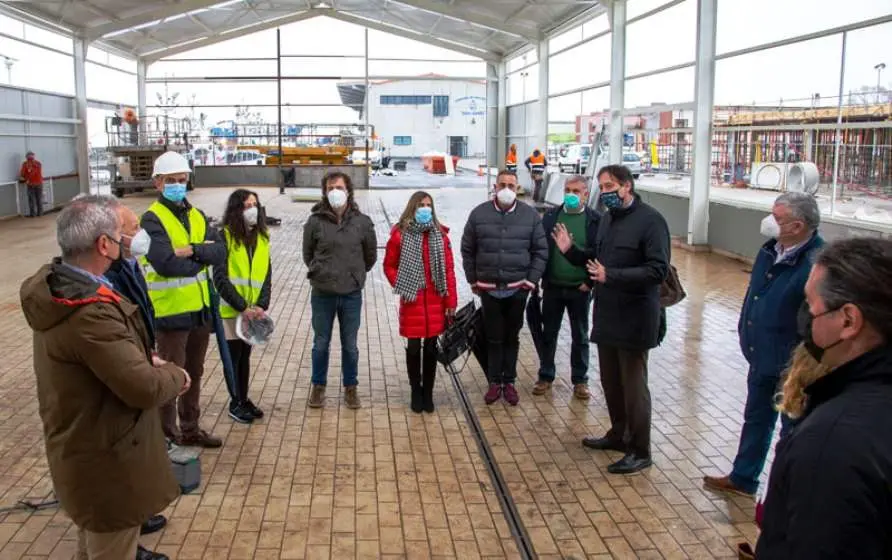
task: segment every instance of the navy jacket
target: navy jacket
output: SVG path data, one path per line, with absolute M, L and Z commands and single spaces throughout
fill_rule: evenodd
M 155 347 L 154 309 L 148 294 L 146 282 L 139 267 L 135 262 L 123 261 L 116 261 L 104 275 L 111 283 L 116 291 L 125 297 L 139 308 L 140 314 L 149 336 L 151 349 Z
M 586 236 L 584 247 L 594 249 L 596 245 L 598 229 L 601 217 L 600 212 L 587 206 L 583 209 L 586 215 Z M 558 221 L 560 213 L 564 211 L 562 206 L 558 206 L 545 213 L 542 219 L 542 224 L 546 237 L 550 259 L 554 249 L 555 243 L 552 235 Z M 543 286 L 546 287 L 548 274 L 543 275 Z M 594 283 L 590 278 L 586 281 L 591 287 Z
M 816 232 L 808 242 L 776 265 L 776 241 L 772 239 L 763 246 L 756 258 L 740 316 L 738 328 L 741 350 L 755 375 L 778 378 L 787 366 L 793 350 L 801 340 L 797 330 L 797 314 L 804 300 L 804 287 L 810 272 L 816 252 L 825 242 Z

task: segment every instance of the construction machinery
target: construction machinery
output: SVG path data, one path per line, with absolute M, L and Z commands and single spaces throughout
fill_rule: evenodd
M 193 164 L 189 154 L 191 125 L 187 119 L 178 119 L 163 115 L 151 117 L 137 116 L 132 109 L 127 109 L 120 115 L 106 117 L 107 150 L 109 157 L 108 166 L 112 193 L 118 197 L 122 197 L 129 192 L 139 192 L 153 187 L 153 169 L 155 160 L 166 151 L 172 150 L 184 154 Z M 187 189 L 192 190 L 191 175 Z

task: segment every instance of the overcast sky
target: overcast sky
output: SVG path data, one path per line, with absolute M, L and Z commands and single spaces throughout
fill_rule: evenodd
M 835 105 L 839 84 L 841 34 L 717 62 L 715 104 L 806 105 L 816 92 L 824 104 Z M 718 55 L 755 45 L 892 14 L 891 0 L 719 0 L 717 47 Z M 282 27 L 283 54 L 336 54 L 357 56 L 350 59 L 288 59 L 282 73 L 294 75 L 363 76 L 364 31 L 358 26 L 321 17 Z M 696 0 L 688 0 L 657 15 L 630 25 L 627 32 L 627 76 L 694 60 L 696 32 Z M 370 32 L 370 57 L 433 58 L 467 62 L 371 62 L 370 75 L 419 75 L 430 71 L 457 76 L 485 76 L 485 66 L 467 56 L 375 31 Z M 892 88 L 892 22 L 848 33 L 844 92 L 877 85 L 876 64 L 886 62 L 881 85 Z M 71 94 L 74 88 L 71 59 L 0 37 L 0 54 L 18 59 L 12 69 L 12 84 Z M 610 79 L 610 35 L 552 58 L 550 84 L 552 94 Z M 197 104 L 275 104 L 275 82 L 265 83 L 169 84 L 169 93 L 179 92 L 178 103 L 188 104 L 194 93 Z M 645 106 L 655 102 L 674 103 L 693 101 L 694 69 L 690 68 L 626 82 L 626 107 Z M 275 62 L 224 62 L 214 63 L 165 62 L 151 66 L 149 76 L 275 75 Z M 183 54 L 176 58 L 197 57 L 219 58 L 276 56 L 274 29 Z M 136 78 L 92 65 L 88 69 L 88 94 L 91 98 L 136 103 Z M 609 88 L 551 99 L 549 121 L 569 121 L 579 114 L 602 110 L 609 105 Z M 282 101 L 294 103 L 341 103 L 335 85 L 339 80 L 285 81 Z M 358 114 L 344 107 L 286 108 L 284 118 L 291 122 L 332 122 L 355 121 Z M 530 68 L 525 75 L 511 75 L 509 86 L 509 104 L 534 98 L 538 92 L 536 68 Z M 552 52 L 607 27 L 603 17 L 552 41 Z M 70 51 L 70 40 L 28 27 L 27 38 Z M 663 0 L 629 0 L 629 18 L 667 2 Z M 0 32 L 22 37 L 22 24 L 0 16 Z M 212 122 L 234 116 L 232 109 L 203 109 Z M 101 115 L 91 115 L 91 140 L 99 145 Z M 164 92 L 163 84 L 149 84 L 148 104 L 157 103 L 157 94 Z M 134 65 L 91 50 L 91 56 L 124 67 Z M 8 83 L 7 69 L 0 66 L 0 82 Z M 263 110 L 265 118 L 275 120 L 275 108 Z

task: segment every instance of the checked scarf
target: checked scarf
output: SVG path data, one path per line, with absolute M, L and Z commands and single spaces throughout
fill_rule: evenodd
M 441 231 L 438 226 L 434 223 L 424 225 L 413 222 L 402 231 L 400 258 L 394 292 L 402 297 L 405 301 L 414 302 L 419 291 L 426 288 L 425 269 L 423 259 L 423 240 L 425 232 L 429 234 L 429 245 L 431 274 L 438 294 L 443 297 L 447 296 L 444 244 Z

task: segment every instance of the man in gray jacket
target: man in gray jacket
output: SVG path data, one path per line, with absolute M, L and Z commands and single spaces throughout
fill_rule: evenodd
M 303 258 L 308 270 L 307 276 L 312 287 L 311 304 L 314 338 L 312 352 L 312 384 L 307 406 L 318 408 L 323 407 L 329 360 L 329 350 L 335 317 L 339 324 L 341 340 L 344 395 L 346 406 L 352 409 L 360 408 L 361 404 L 357 391 L 359 354 L 357 341 L 362 309 L 362 293 L 368 273 L 377 261 L 377 241 L 374 225 L 371 219 L 360 211 L 354 200 L 354 191 L 350 177 L 344 173 L 335 171 L 325 175 L 322 181 L 323 200 L 315 205 L 304 227 L 303 240 Z
M 517 175 L 509 171 L 501 171 L 498 176 L 493 199 L 478 206 L 471 212 L 462 237 L 461 248 L 464 271 L 473 291 L 481 297 L 488 350 L 487 374 L 491 385 L 484 399 L 487 404 L 492 404 L 502 396 L 512 407 L 518 403 L 519 397 L 514 386 L 519 346 L 519 332 L 523 324 L 525 306 L 530 291 L 536 288 L 546 268 L 548 257 L 548 245 L 539 215 L 533 208 L 516 200 Z

